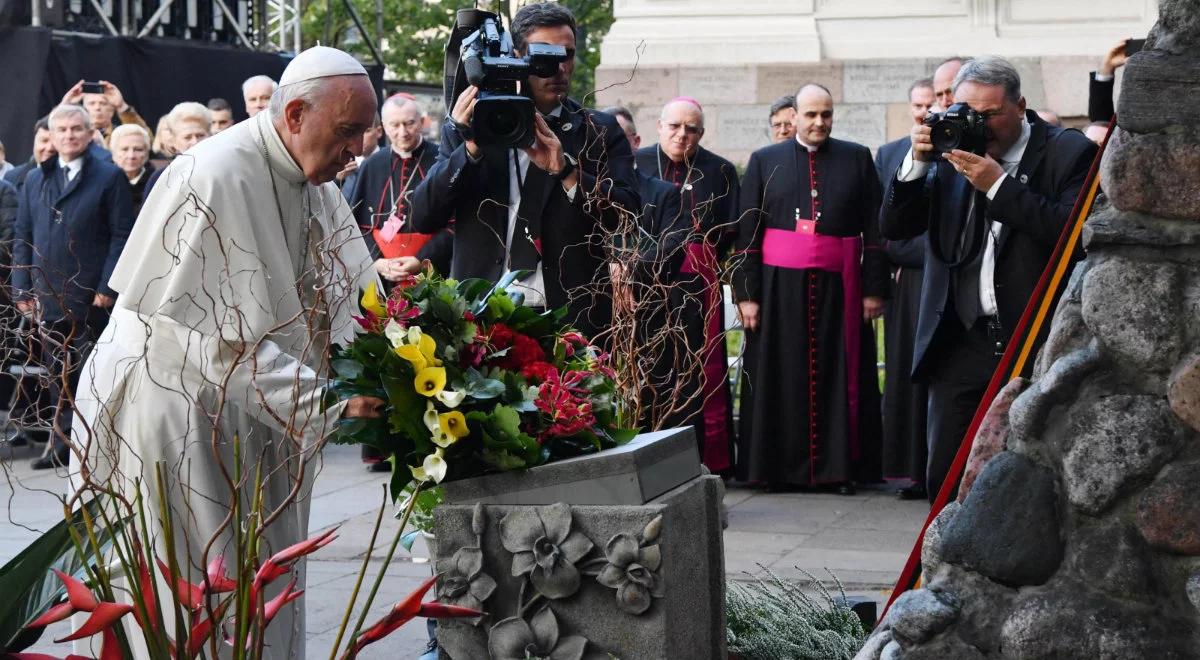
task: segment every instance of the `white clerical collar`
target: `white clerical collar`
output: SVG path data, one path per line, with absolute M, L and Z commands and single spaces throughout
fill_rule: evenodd
M 271 168 L 285 180 L 295 184 L 303 183 L 307 178 L 303 171 L 289 153 L 276 128 L 271 120 L 269 112 L 260 112 L 253 118 L 257 123 L 257 129 L 265 140 Z M 254 135 L 256 143 L 259 135 Z
M 807 151 L 811 152 L 815 152 L 819 150 L 820 146 L 814 146 L 807 143 L 799 137 L 798 133 L 795 139 L 796 139 L 797 143 L 804 147 Z
M 421 136 L 412 151 L 396 150 L 396 153 L 403 159 L 408 159 L 412 157 L 416 150 L 420 147 L 423 142 L 423 136 Z
M 1022 158 L 1029 141 L 1031 134 L 1031 126 L 1026 118 L 1022 118 L 1022 125 L 1021 134 L 1017 141 L 1001 156 L 1001 160 L 1007 163 L 1019 163 Z

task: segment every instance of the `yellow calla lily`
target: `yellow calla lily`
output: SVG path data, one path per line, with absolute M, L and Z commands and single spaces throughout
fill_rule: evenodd
M 464 415 L 458 411 L 452 411 L 439 415 L 439 424 L 441 431 L 457 439 L 465 437 L 470 433 Z
M 422 334 L 418 344 L 420 351 L 429 366 L 442 366 L 442 361 L 436 357 L 436 342 L 432 337 L 427 334 Z
M 419 373 L 429 365 L 425 357 L 421 352 L 418 346 L 410 344 L 405 344 L 394 349 L 397 355 L 411 363 L 415 371 Z
M 415 389 L 421 395 L 432 398 L 444 390 L 446 383 L 446 372 L 444 368 L 440 367 L 425 367 L 418 372 L 414 382 Z
M 377 286 L 375 282 L 370 282 L 361 296 L 360 303 L 363 309 L 371 313 L 377 318 L 382 319 L 387 317 L 387 312 L 386 308 L 381 301 L 378 294 Z

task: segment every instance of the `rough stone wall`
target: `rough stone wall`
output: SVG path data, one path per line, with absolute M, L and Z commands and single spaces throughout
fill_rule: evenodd
M 1130 59 L 1118 108 L 1120 127 L 1104 158 L 1101 181 L 1109 203 L 1089 219 L 1084 235 L 1089 257 L 1075 271 L 1031 380 L 1011 383 L 994 404 L 971 461 L 961 497 L 939 514 L 922 547 L 926 587 L 901 596 L 858 656 L 858 660 L 901 660 L 998 658 L 1106 660 L 1200 658 L 1200 384 L 1200 44 L 1200 0 L 1160 0 L 1160 19 L 1144 52 Z

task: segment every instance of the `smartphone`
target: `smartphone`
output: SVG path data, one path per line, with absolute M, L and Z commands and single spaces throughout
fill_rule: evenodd
M 1131 38 L 1126 40 L 1125 45 L 1125 54 L 1127 57 L 1139 52 L 1143 49 L 1146 39 L 1135 39 Z
M 83 94 L 104 94 L 104 86 L 99 82 L 92 82 L 84 81 L 81 90 Z

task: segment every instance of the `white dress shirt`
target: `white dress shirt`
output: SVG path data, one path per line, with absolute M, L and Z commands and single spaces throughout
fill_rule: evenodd
M 983 218 L 986 223 L 987 235 L 980 273 L 980 299 L 983 316 L 991 316 L 997 314 L 998 308 L 994 284 L 995 250 L 998 233 L 991 218 Z M 1026 119 L 1022 119 L 1021 135 L 1017 140 L 1002 156 L 1000 162 L 1006 176 L 1001 177 L 985 192 L 988 199 L 993 200 L 1006 178 L 1016 178 L 1021 159 L 1028 144 L 1031 132 L 1031 127 Z M 928 171 L 930 163 L 926 161 L 918 161 L 914 159 L 911 147 L 898 173 L 898 180 L 904 182 L 916 180 L 924 177 Z
M 83 162 L 82 155 L 70 161 L 64 161 L 60 155 L 58 158 L 58 162 L 59 168 L 67 168 L 66 174 L 67 182 L 73 181 L 73 180 L 81 170 Z
M 511 254 L 518 214 L 521 202 L 521 185 L 526 179 L 530 163 L 529 157 L 524 149 L 509 149 L 508 154 L 509 192 L 508 221 L 506 239 L 506 255 Z M 510 293 L 521 292 L 524 296 L 524 305 L 532 307 L 547 307 L 542 260 L 539 254 L 539 261 L 533 274 L 522 279 L 514 281 L 507 289 Z M 577 190 L 577 185 L 565 191 L 569 200 L 573 201 Z M 563 110 L 561 105 L 551 112 L 549 116 L 559 116 Z M 510 271 L 506 260 L 505 275 Z M 521 240 L 528 240 L 522 236 Z

